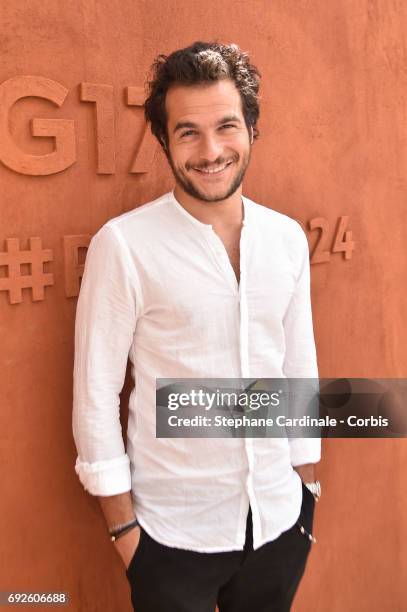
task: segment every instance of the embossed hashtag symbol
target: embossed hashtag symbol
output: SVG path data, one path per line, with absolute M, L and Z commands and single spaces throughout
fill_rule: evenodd
M 6 252 L 0 252 L 0 266 L 6 266 L 9 275 L 0 277 L 0 291 L 9 291 L 9 303 L 13 304 L 22 302 L 22 289 L 27 288 L 31 288 L 32 292 L 32 301 L 44 300 L 44 287 L 49 286 L 54 284 L 54 274 L 44 272 L 44 262 L 53 261 L 53 253 L 51 249 L 43 249 L 41 238 L 37 237 L 33 237 L 29 239 L 29 250 L 20 250 L 20 240 L 17 238 L 12 238 L 6 239 Z M 21 265 L 30 264 L 30 274 L 22 274 Z

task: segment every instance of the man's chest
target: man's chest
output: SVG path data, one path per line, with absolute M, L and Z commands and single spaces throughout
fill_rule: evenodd
M 232 267 L 238 283 L 240 282 L 240 247 L 241 227 L 237 228 L 221 229 L 218 228 L 215 230 L 223 245 L 228 257 L 230 264 Z
M 296 275 L 287 252 L 275 242 L 259 240 L 249 234 L 240 243 L 240 232 L 225 232 L 221 236 L 214 232 L 198 240 L 194 238 L 188 241 L 181 239 L 157 244 L 146 253 L 138 252 L 143 260 L 143 273 L 140 277 L 142 287 L 144 320 L 148 328 L 151 324 L 157 333 L 163 328 L 175 327 L 180 330 L 186 326 L 200 328 L 208 326 L 214 328 L 228 317 L 239 313 L 242 299 L 247 303 L 249 318 L 265 324 L 280 321 L 284 315 L 295 288 Z M 236 281 L 239 277 L 240 269 L 243 275 L 239 287 Z

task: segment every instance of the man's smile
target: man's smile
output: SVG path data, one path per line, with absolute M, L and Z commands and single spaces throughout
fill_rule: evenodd
M 193 169 L 203 175 L 217 175 L 221 173 L 229 167 L 233 162 L 231 159 L 230 161 L 223 163 L 223 164 L 205 168 L 193 167 Z

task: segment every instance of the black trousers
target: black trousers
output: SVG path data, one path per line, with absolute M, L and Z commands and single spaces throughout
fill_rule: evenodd
M 303 484 L 303 498 L 300 516 L 296 524 L 273 541 L 268 542 L 254 551 L 252 544 L 252 520 L 250 507 L 247 518 L 245 546 L 242 551 L 203 553 L 169 547 L 157 542 L 142 529 L 139 544 L 126 573 L 131 587 L 131 598 L 135 612 L 214 612 L 215 606 L 219 605 L 220 612 L 288 612 L 304 571 L 311 544 L 310 536 L 312 529 L 315 500 L 308 489 Z

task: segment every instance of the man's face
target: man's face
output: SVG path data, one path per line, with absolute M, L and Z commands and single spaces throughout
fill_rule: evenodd
M 166 97 L 168 140 L 168 159 L 175 178 L 180 188 L 193 197 L 201 201 L 210 202 L 222 201 L 230 197 L 240 186 L 250 159 L 251 146 L 249 133 L 247 129 L 242 111 L 240 94 L 231 80 L 227 79 L 210 84 L 186 86 L 176 85 L 170 88 Z

